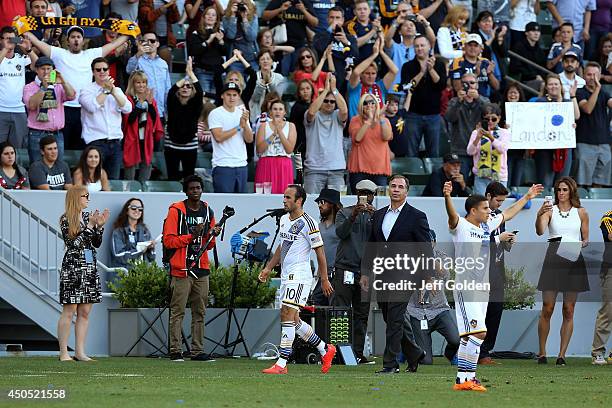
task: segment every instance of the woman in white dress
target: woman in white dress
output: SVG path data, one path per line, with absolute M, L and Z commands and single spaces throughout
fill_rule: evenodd
M 538 326 L 539 344 L 539 352 L 537 359 L 539 364 L 547 364 L 546 343 L 550 328 L 550 321 L 553 313 L 558 292 L 563 292 L 563 320 L 560 333 L 561 339 L 559 352 L 556 365 L 566 365 L 565 356 L 573 331 L 573 315 L 578 293 L 590 290 L 584 260 L 579 250 L 588 245 L 589 229 L 588 225 L 589 221 L 586 209 L 581 206 L 576 182 L 570 177 L 562 177 L 555 184 L 554 189 L 555 193 L 554 204 L 547 199 L 538 211 L 535 226 L 537 235 L 543 235 L 547 227 L 549 231 L 549 243 L 537 288 L 542 291 L 543 305 Z

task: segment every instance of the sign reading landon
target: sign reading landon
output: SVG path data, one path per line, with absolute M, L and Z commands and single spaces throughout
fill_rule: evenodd
M 539 102 L 533 103 L 521 102 L 505 103 L 506 113 L 506 122 L 510 125 L 511 139 L 510 149 L 543 149 L 576 148 L 576 138 L 574 124 L 574 111 L 572 102 Z

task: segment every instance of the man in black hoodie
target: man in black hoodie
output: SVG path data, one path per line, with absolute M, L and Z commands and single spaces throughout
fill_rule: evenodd
M 539 41 L 541 34 L 539 25 L 535 22 L 529 22 L 525 28 L 524 38 L 513 45 L 512 50 L 516 53 L 544 68 L 546 65 L 546 53 L 541 47 Z M 539 86 L 543 80 L 542 72 L 536 68 L 521 61 L 517 58 L 511 58 L 510 63 L 509 71 L 511 75 L 517 77 L 523 82 L 528 82 L 533 81 L 529 85 L 539 90 Z M 539 83 L 534 82 L 539 80 Z

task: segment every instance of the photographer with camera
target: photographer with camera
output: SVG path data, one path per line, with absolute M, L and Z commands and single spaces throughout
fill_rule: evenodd
M 216 7 L 210 7 L 206 8 L 197 30 L 192 33 L 188 40 L 188 53 L 192 57 L 194 64 L 194 72 L 205 94 L 218 94 L 223 86 L 222 76 L 223 70 L 222 66 L 227 49 L 224 39 L 224 33 L 220 26 L 220 17 L 217 13 Z
M 226 38 L 230 43 L 230 55 L 233 50 L 239 50 L 246 61 L 257 70 L 257 34 L 259 30 L 258 20 L 256 7 L 251 0 L 232 0 L 225 11 L 222 22 L 226 34 Z M 239 62 L 235 62 L 230 66 L 230 70 L 236 70 L 242 73 L 245 69 L 243 64 Z
M 271 27 L 286 23 L 287 41 L 285 45 L 293 46 L 296 50 L 302 48 L 306 43 L 308 38 L 307 27 L 314 29 L 320 24 L 310 0 L 271 0 L 262 15 L 263 21 L 270 22 Z M 294 53 L 284 55 L 281 65 L 281 72 L 285 76 L 292 72 L 296 63 L 297 57 Z
M 356 37 L 348 34 L 343 28 L 345 20 L 342 8 L 337 6 L 329 9 L 327 16 L 327 22 L 328 26 L 327 30 L 317 33 L 313 40 L 313 46 L 319 55 L 324 55 L 324 53 L 331 44 L 331 55 L 339 88 L 343 93 L 346 88 L 346 73 L 347 61 L 353 61 L 359 54 Z M 324 69 L 329 72 L 335 72 L 328 66 L 324 65 Z
M 176 202 L 170 205 L 163 227 L 164 262 L 169 262 L 171 279 L 170 288 L 171 292 L 169 324 L 170 334 L 169 352 L 171 361 L 183 361 L 182 349 L 181 345 L 182 327 L 186 304 L 190 302 L 192 318 L 191 325 L 192 342 L 191 347 L 191 360 L 204 361 L 209 361 L 211 357 L 203 353 L 204 323 L 205 310 L 208 298 L 209 286 L 210 264 L 206 250 L 198 260 L 197 255 L 203 244 L 207 242 L 210 234 L 219 235 L 221 227 L 217 228 L 213 210 L 201 198 L 204 186 L 201 178 L 195 175 L 185 177 L 183 184 L 183 190 L 187 196 L 186 200 Z M 206 249 L 211 250 L 215 245 L 214 237 Z M 192 262 L 198 262 L 196 267 L 190 268 Z

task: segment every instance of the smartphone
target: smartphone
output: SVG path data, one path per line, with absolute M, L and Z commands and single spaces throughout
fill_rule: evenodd
M 52 84 L 56 84 L 57 74 L 56 70 L 51 70 L 49 76 L 49 83 Z
M 23 39 L 22 37 L 17 36 L 15 37 L 10 38 L 10 42 L 14 44 L 18 45 L 22 43 Z
M 337 34 L 342 32 L 342 27 L 339 25 L 338 24 L 335 28 L 334 33 Z
M 367 205 L 367 196 L 359 196 L 358 201 L 359 204 L 362 205 Z
M 553 202 L 553 197 L 551 196 L 545 196 L 545 203 L 549 203 L 552 204 Z
M 489 128 L 489 123 L 488 119 L 482 119 L 481 124 L 481 126 L 483 130 L 488 132 Z
M 467 93 L 470 87 L 471 86 L 467 83 L 462 83 L 463 89 L 466 93 Z
M 513 230 L 512 233 L 513 234 L 515 235 L 519 233 L 519 230 Z

